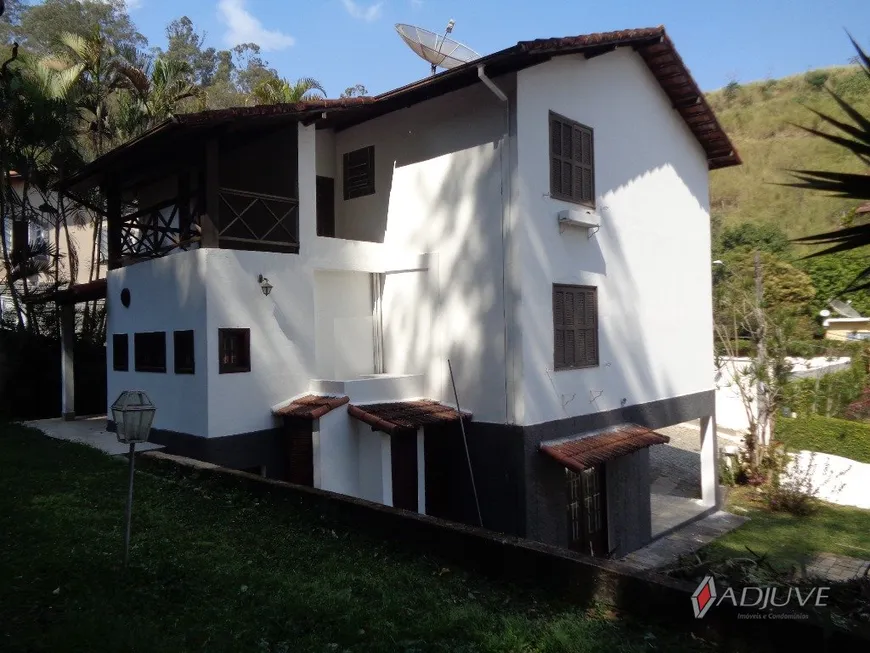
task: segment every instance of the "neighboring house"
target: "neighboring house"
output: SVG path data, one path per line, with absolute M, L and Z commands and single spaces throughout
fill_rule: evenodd
M 717 504 L 708 170 L 738 164 L 740 160 L 662 28 L 526 42 L 380 96 L 221 110 L 176 116 L 63 182 L 67 193 L 102 184 L 109 199 L 108 403 L 124 389 L 144 389 L 157 406 L 152 438 L 174 452 L 391 505 L 472 523 L 479 521 L 451 381 L 459 396 L 484 526 L 599 555 L 627 553 L 651 540 L 649 446 L 668 441 L 650 429 L 701 418 L 704 509 Z
M 852 307 L 850 301 L 830 300 L 828 306 L 841 317 L 830 317 L 830 311 L 823 311 L 822 314 L 825 318 L 823 322 L 825 329 L 825 338 L 833 340 L 865 340 L 870 339 L 870 318 L 862 316 L 857 310 Z
M 31 188 L 28 192 L 30 205 L 42 215 L 42 219 L 32 219 L 20 226 L 9 216 L 5 217 L 5 229 L 6 251 L 11 254 L 18 238 L 27 246 L 42 241 L 56 246 L 59 255 L 60 279 L 70 282 L 69 249 L 65 232 L 61 229 L 59 241 L 55 243 L 55 217 L 49 213 L 40 210 L 46 202 L 39 192 Z M 90 224 L 86 226 L 70 225 L 69 236 L 77 255 L 78 265 L 75 283 L 87 283 L 92 261 L 94 226 Z M 8 289 L 5 283 L 6 270 L 0 265 L 0 311 L 8 316 L 14 316 L 14 306 Z M 9 179 L 11 188 L 18 198 L 22 198 L 25 191 L 25 182 L 22 176 L 15 172 L 10 172 Z M 29 280 L 30 285 L 49 284 L 54 281 L 54 273 L 39 275 Z M 100 249 L 103 264 L 99 277 L 104 277 L 106 272 L 107 252 L 107 241 Z

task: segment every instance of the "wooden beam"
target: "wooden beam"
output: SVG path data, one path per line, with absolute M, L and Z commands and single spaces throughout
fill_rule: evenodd
M 201 236 L 200 247 L 219 247 L 218 239 L 220 220 L 219 156 L 219 143 L 217 138 L 211 138 L 207 143 L 205 148 L 204 201 L 205 212 L 200 216 Z
M 104 188 L 107 201 L 107 237 L 108 259 L 108 269 L 113 270 L 121 267 L 122 234 L 121 197 L 120 188 L 116 180 L 109 180 Z

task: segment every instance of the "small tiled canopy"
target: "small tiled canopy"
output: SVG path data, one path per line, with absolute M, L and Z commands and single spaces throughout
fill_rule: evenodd
M 293 400 L 291 403 L 282 406 L 272 412 L 277 416 L 282 417 L 290 417 L 306 419 L 318 419 L 332 410 L 349 402 L 348 396 L 338 396 L 306 395 Z
M 453 408 L 432 400 L 416 400 L 375 404 L 369 404 L 360 406 L 352 405 L 348 406 L 348 414 L 371 426 L 375 429 L 392 435 L 404 433 L 414 433 L 421 427 L 459 421 L 460 417 L 467 420 L 471 418 L 471 414 L 465 412 L 459 413 Z
M 579 472 L 596 465 L 656 444 L 665 444 L 669 442 L 669 437 L 657 433 L 647 428 L 632 424 L 628 424 L 610 428 L 586 435 L 580 435 L 577 439 L 555 442 L 545 442 L 540 445 L 540 450 L 571 470 Z

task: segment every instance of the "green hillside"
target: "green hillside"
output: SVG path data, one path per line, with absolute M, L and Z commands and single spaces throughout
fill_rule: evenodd
M 847 151 L 790 125 L 794 123 L 818 128 L 823 123 L 807 107 L 847 120 L 824 88 L 825 84 L 864 113 L 870 116 L 870 79 L 857 67 L 842 67 L 808 72 L 803 75 L 742 85 L 733 83 L 723 89 L 708 94 L 708 99 L 743 160 L 742 166 L 716 171 L 711 174 L 711 213 L 719 224 L 730 225 L 750 221 L 776 224 L 791 237 L 807 235 L 840 225 L 846 211 L 855 207 L 854 203 L 774 184 L 790 180 L 785 170 L 789 168 L 805 168 L 862 171 L 861 163 Z

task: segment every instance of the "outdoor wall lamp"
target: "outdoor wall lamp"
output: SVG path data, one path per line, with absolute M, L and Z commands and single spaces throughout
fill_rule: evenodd
M 272 292 L 273 286 L 266 277 L 260 274 L 258 278 L 259 285 L 262 292 L 265 296 L 267 296 Z

